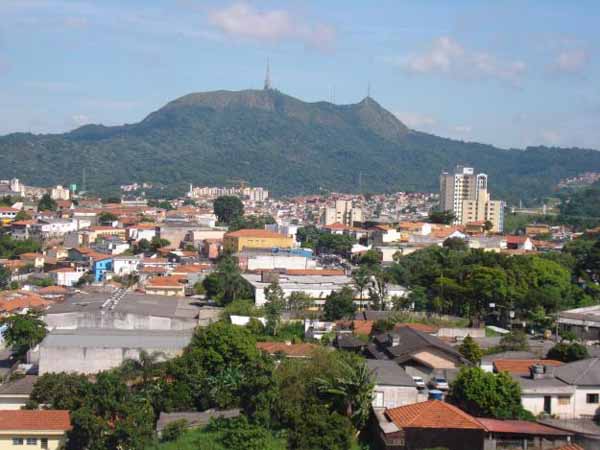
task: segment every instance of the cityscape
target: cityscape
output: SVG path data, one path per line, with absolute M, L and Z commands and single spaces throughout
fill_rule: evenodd
M 0 82 L 23 76 L 27 48 L 54 53 L 44 39 L 53 37 L 63 58 L 38 69 L 62 80 L 44 84 L 47 96 L 30 97 L 42 84 L 24 81 L 23 104 L 6 115 L 0 138 L 0 449 L 35 448 L 50 450 L 600 450 L 600 141 L 585 119 L 528 135 L 520 122 L 545 123 L 547 111 L 558 117 L 563 95 L 571 103 L 570 79 L 594 102 L 595 35 L 583 31 L 590 19 L 568 5 L 526 1 L 522 14 L 532 19 L 541 3 L 551 10 L 550 25 L 581 24 L 538 50 L 519 50 L 527 64 L 499 51 L 519 47 L 512 41 L 483 39 L 473 51 L 462 28 L 497 14 L 493 33 L 524 32 L 514 4 L 498 6 L 451 3 L 366 6 L 351 1 L 342 5 L 243 2 L 224 5 L 191 1 L 162 5 L 117 3 L 7 0 L 0 10 L 9 20 L 5 30 L 30 32 L 32 42 L 7 39 L 9 53 L 0 44 Z M 94 100 L 71 85 L 69 72 L 88 75 L 104 96 L 114 80 L 98 80 L 96 61 L 63 56 L 92 48 L 98 52 L 98 60 L 118 76 L 111 53 L 123 63 L 123 86 L 135 96 L 142 85 L 155 103 Z M 311 90 L 310 60 L 334 61 L 340 68 L 322 67 L 343 79 L 366 77 L 363 68 L 350 68 L 346 44 L 373 54 L 365 98 L 349 103 L 346 87 L 330 85 L 325 101 Z M 441 120 L 399 110 L 396 84 L 386 85 L 384 69 L 398 71 L 406 88 L 420 90 L 426 106 L 435 95 Z M 198 65 L 192 91 L 179 75 L 161 83 L 154 77 L 191 48 L 205 52 L 211 71 Z M 530 75 L 537 57 L 559 48 L 557 63 L 546 63 L 538 78 L 541 99 L 556 85 L 556 104 L 531 119 Z M 498 117 L 511 108 L 530 109 L 510 122 L 515 129 L 507 132 L 503 116 L 485 124 L 488 102 L 463 96 L 475 85 L 498 103 Z M 429 27 L 454 26 L 424 55 L 397 45 L 401 36 L 430 35 Z M 86 104 L 89 112 L 66 124 L 58 120 L 68 104 Z M 399 60 L 375 52 L 380 46 L 405 52 Z M 466 104 L 451 110 L 442 105 L 455 94 Z M 259 69 L 246 72 L 249 57 L 260 58 Z M 414 23 L 398 26 L 402 13 L 413 14 Z M 44 123 L 32 121 L 33 111 L 46 111 Z M 142 71 L 128 65 L 143 52 Z M 248 90 L 248 73 L 260 73 L 252 88 Z M 187 53 L 176 60 L 184 68 L 191 63 Z M 56 96 L 65 101 L 52 108 L 45 103 Z M 469 117 L 474 125 L 448 125 Z M 427 85 L 434 71 L 443 78 Z

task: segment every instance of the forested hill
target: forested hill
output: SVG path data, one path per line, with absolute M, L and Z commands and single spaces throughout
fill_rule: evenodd
M 523 150 L 506 150 L 487 145 L 451 140 L 411 130 L 370 97 L 352 105 L 335 105 L 327 102 L 307 103 L 274 90 L 246 90 L 237 92 L 225 91 L 191 94 L 173 101 L 136 124 L 110 127 L 87 125 L 65 134 L 39 135 L 19 133 L 0 137 L 0 179 L 17 176 L 29 184 L 40 185 L 80 181 L 85 166 L 88 188 L 105 191 L 123 183 L 147 181 L 169 184 L 229 184 L 241 178 L 251 184 L 267 186 L 276 194 L 316 193 L 325 190 L 357 192 L 362 178 L 362 191 L 379 192 L 402 190 L 436 191 L 440 171 L 458 163 L 469 165 L 489 174 L 493 197 L 511 200 L 532 199 L 551 193 L 560 179 L 588 171 L 600 171 L 600 151 L 536 147 Z

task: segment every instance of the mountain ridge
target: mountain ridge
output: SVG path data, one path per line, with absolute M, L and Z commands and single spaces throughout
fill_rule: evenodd
M 124 183 L 146 181 L 176 185 L 193 184 L 230 184 L 232 179 L 243 179 L 252 184 L 265 186 L 277 194 L 317 193 L 326 190 L 358 192 L 357 180 L 361 178 L 363 191 L 380 192 L 402 190 L 436 191 L 439 172 L 460 163 L 472 166 L 490 176 L 490 185 L 494 197 L 515 201 L 520 198 L 536 199 L 551 193 L 559 179 L 590 170 L 600 171 L 600 152 L 587 149 L 562 149 L 543 147 L 529 147 L 525 149 L 502 149 L 490 145 L 453 140 L 410 129 L 395 116 L 370 97 L 350 105 L 338 105 L 327 102 L 305 102 L 276 90 L 254 90 L 232 91 L 221 90 L 187 94 L 168 103 L 136 123 L 113 126 L 88 124 L 66 133 L 37 135 L 17 132 L 0 137 L 0 160 L 6 161 L 0 168 L 1 177 L 18 176 L 28 183 L 44 185 L 80 181 L 82 168 L 86 167 L 89 187 L 103 192 Z

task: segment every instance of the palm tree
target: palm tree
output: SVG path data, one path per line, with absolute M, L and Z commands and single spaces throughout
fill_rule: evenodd
M 165 353 L 156 351 L 149 354 L 146 350 L 141 350 L 137 359 L 131 358 L 124 360 L 119 369 L 122 376 L 126 380 L 134 381 L 141 378 L 143 385 L 147 385 L 150 380 L 157 374 L 160 360 L 165 358 Z
M 370 413 L 374 385 L 372 374 L 368 369 L 364 361 L 352 354 L 341 354 L 342 360 L 340 363 L 340 370 L 338 375 L 327 378 L 317 378 L 316 382 L 317 390 L 321 395 L 330 400 L 338 412 L 350 418 L 358 431 L 365 425 Z
M 366 267 L 362 266 L 357 270 L 355 270 L 352 274 L 354 284 L 359 292 L 360 300 L 360 307 L 362 310 L 363 304 L 363 295 L 365 291 L 369 285 L 371 280 L 369 271 Z

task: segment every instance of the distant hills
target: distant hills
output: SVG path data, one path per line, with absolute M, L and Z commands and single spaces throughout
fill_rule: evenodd
M 567 149 L 540 147 L 506 150 L 483 144 L 462 142 L 411 130 L 370 97 L 351 105 L 336 105 L 326 102 L 307 103 L 274 90 L 246 90 L 238 92 L 222 91 L 189 94 L 169 103 L 136 124 L 118 126 L 86 125 L 68 133 L 41 135 L 18 133 L 0 137 L 0 178 L 18 176 L 28 184 L 43 185 L 71 182 L 81 183 L 82 168 L 86 167 L 87 187 L 105 193 L 124 183 L 147 181 L 183 187 L 188 183 L 216 185 L 231 184 L 238 180 L 267 187 L 277 194 L 303 194 L 327 191 L 369 192 L 416 191 L 437 191 L 440 172 L 459 163 L 472 166 L 490 175 L 490 188 L 495 198 L 532 200 L 552 193 L 560 179 L 589 171 L 600 171 L 600 152 L 587 149 Z

